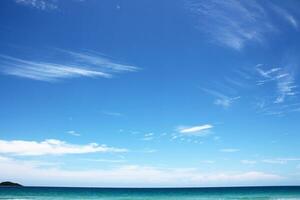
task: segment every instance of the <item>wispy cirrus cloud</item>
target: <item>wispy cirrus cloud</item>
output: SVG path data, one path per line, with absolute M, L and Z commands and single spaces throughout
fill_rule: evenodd
M 246 42 L 251 41 L 261 42 L 264 38 L 264 33 L 267 32 L 274 31 L 274 27 L 266 15 L 264 8 L 259 4 L 255 1 L 247 2 L 249 1 L 239 1 L 235 0 L 223 1 L 209 0 L 211 1 L 202 0 L 198 1 L 188 0 L 188 7 L 198 18 L 199 28 L 203 31 L 211 35 L 213 39 L 217 42 L 237 50 L 239 50 L 243 48 Z
M 111 76 L 110 74 L 93 69 L 90 69 L 73 65 L 68 65 L 53 63 L 44 62 L 32 61 L 25 60 L 12 57 L 6 56 L 1 55 L 1 58 L 6 60 L 4 62 L 2 59 L 2 66 L 5 65 L 5 69 L 1 70 L 4 74 L 16 76 L 35 80 L 44 81 L 49 81 L 47 82 L 55 81 L 60 79 L 80 77 L 99 77 L 110 78 Z
M 56 9 L 58 8 L 56 4 L 56 1 L 54 0 L 15 0 L 16 3 L 22 5 L 27 6 L 38 9 L 43 10 L 52 9 Z
M 224 98 L 216 99 L 214 103 L 216 105 L 222 106 L 223 108 L 227 108 L 231 106 L 232 103 L 236 100 L 240 99 L 240 96 L 235 97 L 230 98 L 228 97 Z
M 10 141 L 6 140 L 0 140 L 0 154 L 9 154 L 21 156 L 31 156 L 54 155 L 75 154 L 98 153 L 103 153 L 110 152 L 114 153 L 123 152 L 127 152 L 127 149 L 119 148 L 109 147 L 105 145 L 100 145 L 96 143 L 92 143 L 84 145 L 71 144 L 60 140 L 52 139 L 46 139 L 48 140 L 40 141 L 12 140 Z
M 296 19 L 288 10 L 278 7 L 273 2 L 249 1 L 229 0 L 225 1 L 209 0 L 186 0 L 187 9 L 197 17 L 197 28 L 211 36 L 212 40 L 217 43 L 240 51 L 247 43 L 252 42 L 261 43 L 265 41 L 268 34 L 280 31 L 280 28 L 273 19 L 275 15 L 280 18 L 284 19 L 295 28 L 299 27 Z
M 271 8 L 280 16 L 284 19 L 292 26 L 296 29 L 298 29 L 298 22 L 294 16 L 285 9 L 282 7 L 280 7 L 274 4 L 271 4 Z
M 258 80 L 256 84 L 261 86 L 270 83 L 275 83 L 277 88 L 277 96 L 275 100 L 274 99 L 274 103 L 283 103 L 288 96 L 293 96 L 298 93 L 294 90 L 297 88 L 293 74 L 292 74 L 285 69 L 283 68 L 277 67 L 266 70 L 263 70 L 263 65 L 260 64 L 256 66 L 256 69 L 259 74 L 263 79 Z
M 139 69 L 135 66 L 121 64 L 117 62 L 110 60 L 112 59 L 107 58 L 100 54 L 96 52 L 90 52 L 92 51 L 84 52 L 76 52 L 72 51 L 60 50 L 60 51 L 70 55 L 71 56 L 75 59 L 76 59 L 78 63 L 86 64 L 87 63 L 91 65 L 98 66 L 100 66 L 105 69 L 108 70 L 115 72 L 133 72 L 138 70 Z
M 217 81 L 211 81 L 209 87 L 199 87 L 202 91 L 214 97 L 213 104 L 226 109 L 238 102 L 245 103 L 244 99 L 246 99 L 250 102 L 249 107 L 254 107 L 258 113 L 271 116 L 282 116 L 288 113 L 299 111 L 299 85 L 297 77 L 298 71 L 298 63 L 300 62 L 292 58 L 288 58 L 286 64 L 272 67 L 264 64 L 258 64 L 252 67 L 241 68 L 237 71 L 231 71 L 225 78 L 219 77 Z
M 224 108 L 228 108 L 236 101 L 242 97 L 238 96 L 235 96 L 231 97 L 215 90 L 208 89 L 204 88 L 202 88 L 203 91 L 217 98 L 214 100 L 214 104 L 218 106 L 220 106 Z
M 177 131 L 183 135 L 190 135 L 201 136 L 205 136 L 211 133 L 210 132 L 210 131 L 213 127 L 213 125 L 209 124 L 203 124 L 205 125 L 191 126 L 179 126 L 177 129 Z
M 28 60 L 5 55 L 0 55 L 0 69 L 2 73 L 19 77 L 42 81 L 52 82 L 64 79 L 76 78 L 81 77 L 94 77 L 111 78 L 115 74 L 125 72 L 133 72 L 138 70 L 139 68 L 134 66 L 122 64 L 111 59 L 105 58 L 99 54 L 93 53 L 84 52 L 80 53 L 76 52 L 61 50 L 54 51 L 59 54 L 58 58 L 54 58 L 49 61 L 41 61 L 37 59 Z

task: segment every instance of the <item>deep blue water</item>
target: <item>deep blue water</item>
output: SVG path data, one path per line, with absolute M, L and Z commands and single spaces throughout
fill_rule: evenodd
M 220 200 L 233 199 L 263 200 L 267 199 L 280 200 L 288 199 L 293 200 L 300 199 L 300 187 L 292 187 L 238 187 L 216 188 L 158 188 L 154 189 L 130 188 L 115 189 L 109 188 L 79 188 L 45 187 L 34 187 L 12 188 L 0 188 L 0 200 L 8 199 L 21 200 L 29 200 L 33 199 L 40 200 L 58 199 L 63 200 L 80 199 L 87 200 L 91 199 L 108 200 L 153 200 L 151 199 L 160 200 L 168 199 L 175 200 L 195 200 L 216 199 Z

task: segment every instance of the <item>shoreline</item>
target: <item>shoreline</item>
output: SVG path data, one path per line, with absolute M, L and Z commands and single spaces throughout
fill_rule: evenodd
M 240 189 L 246 188 L 244 189 L 251 188 L 295 188 L 299 187 L 300 189 L 300 185 L 271 185 L 265 186 L 267 185 L 259 186 L 218 186 L 190 187 L 189 186 L 185 187 L 184 186 L 182 187 L 107 187 L 87 186 L 40 186 L 25 186 L 21 185 L 23 186 L 0 186 L 0 188 L 68 188 L 72 189 L 76 188 L 81 189 L 130 189 L 128 190 L 132 189 L 137 190 L 135 189 L 147 190 L 147 189 L 151 190 L 170 189 L 170 190 L 175 189 L 229 189 L 236 188 L 234 189 L 242 188 Z

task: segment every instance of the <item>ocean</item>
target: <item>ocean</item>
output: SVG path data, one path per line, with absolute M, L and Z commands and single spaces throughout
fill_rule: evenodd
M 53 187 L 34 187 L 6 188 L 4 187 L 0 188 L 0 200 L 67 200 L 78 200 L 76 199 L 85 200 L 123 200 L 209 200 L 213 199 L 218 200 L 261 200 L 295 200 L 300 199 L 300 187 L 284 186 L 286 187 L 235 187 L 213 188 L 75 188 Z

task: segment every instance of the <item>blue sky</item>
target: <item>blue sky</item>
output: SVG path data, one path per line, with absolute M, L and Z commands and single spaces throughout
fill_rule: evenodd
M 28 185 L 86 186 L 158 186 L 221 186 L 244 185 L 288 185 L 300 184 L 299 130 L 300 104 L 299 97 L 300 1 L 237 1 L 167 0 L 163 1 L 137 0 L 130 1 L 120 0 L 48 0 L 5 0 L 0 3 L 0 180 L 12 180 Z

